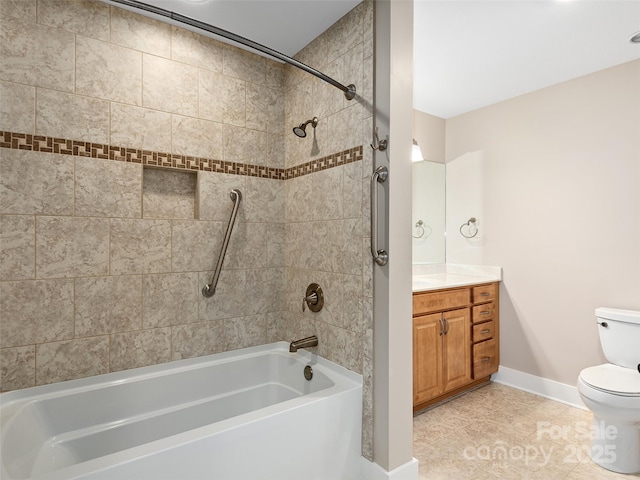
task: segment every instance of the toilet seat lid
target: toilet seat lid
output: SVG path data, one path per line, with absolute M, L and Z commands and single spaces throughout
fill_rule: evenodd
M 611 364 L 605 364 L 597 366 L 591 367 L 585 369 L 581 372 L 580 377 L 584 382 L 596 389 L 624 396 L 631 396 L 640 395 L 640 372 L 634 369 L 622 367 Z

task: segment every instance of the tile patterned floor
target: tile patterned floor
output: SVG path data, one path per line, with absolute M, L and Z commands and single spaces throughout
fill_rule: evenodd
M 632 475 L 617 474 L 606 470 L 593 463 L 588 456 L 592 426 L 592 417 L 590 413 L 500 384 L 492 383 L 444 404 L 414 416 L 414 455 L 419 461 L 419 480 L 493 480 L 497 478 L 511 480 L 635 480 L 640 478 L 640 474 Z

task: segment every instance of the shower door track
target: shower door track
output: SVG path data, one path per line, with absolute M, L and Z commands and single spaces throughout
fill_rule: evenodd
M 356 86 L 353 84 L 346 86 L 323 73 L 301 62 L 263 45 L 246 38 L 223 29 L 177 13 L 136 0 L 102 0 L 108 3 L 118 4 L 152 13 L 208 32 L 217 35 L 255 50 L 289 64 L 315 76 L 320 79 L 343 91 L 346 99 L 351 100 L 356 96 Z

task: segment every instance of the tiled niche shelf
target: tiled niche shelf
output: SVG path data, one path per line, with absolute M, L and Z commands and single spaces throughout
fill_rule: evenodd
M 142 213 L 143 218 L 158 219 L 192 219 L 196 218 L 197 201 L 196 190 L 197 179 L 196 172 L 165 169 L 148 166 L 143 166 Z
M 285 169 L 191 156 L 145 150 L 53 137 L 5 131 L 0 131 L 0 148 L 24 150 L 113 160 L 172 169 L 192 171 L 205 171 L 249 176 L 281 180 L 294 178 L 346 164 L 355 162 L 363 159 L 363 145 L 358 146 Z

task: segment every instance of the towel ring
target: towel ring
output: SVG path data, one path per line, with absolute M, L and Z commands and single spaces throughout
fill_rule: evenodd
M 423 237 L 425 233 L 424 223 L 422 220 L 418 220 L 415 225 L 417 235 L 412 235 L 412 237 L 418 239 Z
M 478 231 L 478 228 L 476 224 L 476 219 L 475 217 L 471 217 L 468 221 L 469 222 L 464 223 L 461 225 L 459 230 L 462 236 L 466 238 L 473 238 L 477 235 Z M 464 233 L 463 228 L 467 226 L 467 234 Z

